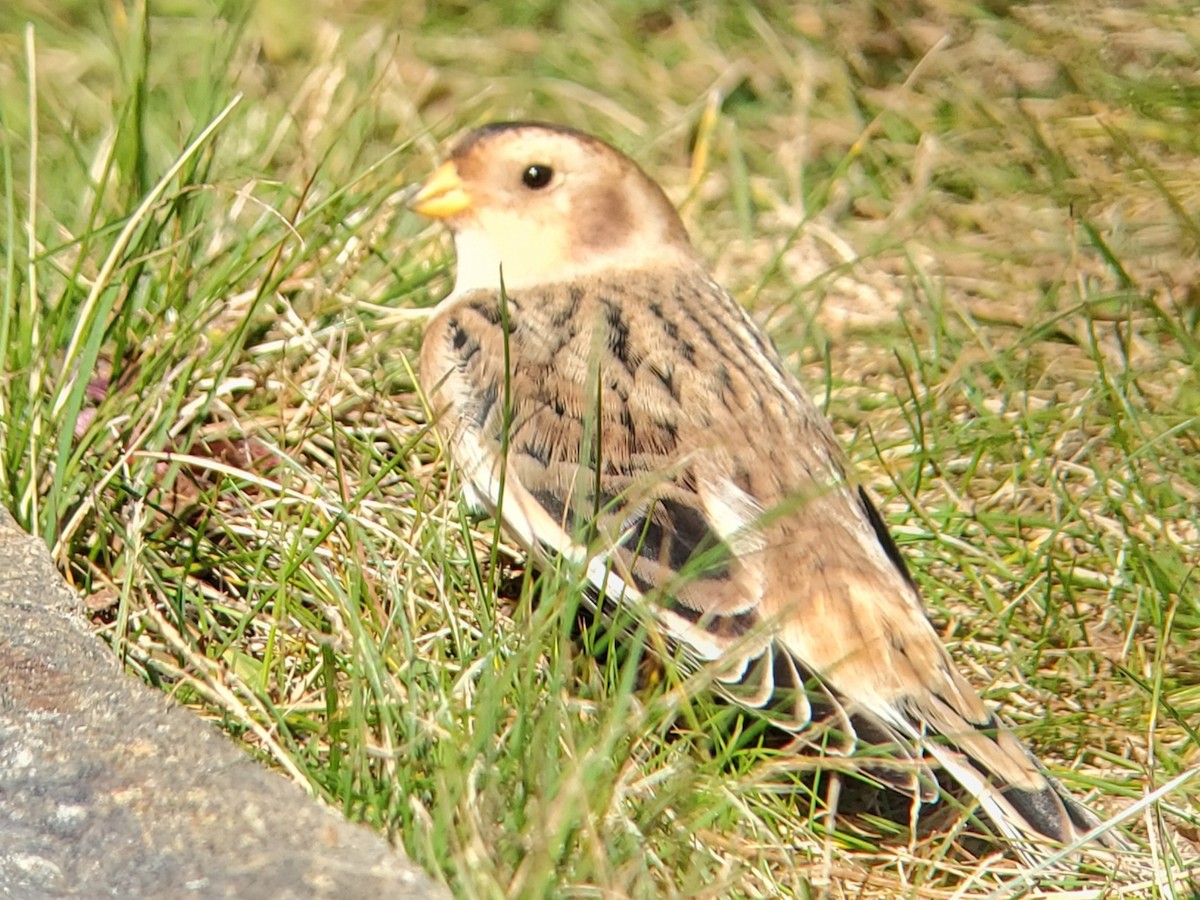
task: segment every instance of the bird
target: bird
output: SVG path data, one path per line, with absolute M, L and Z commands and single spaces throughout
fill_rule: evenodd
M 457 258 L 453 288 L 434 308 L 422 340 L 417 376 L 434 425 L 475 506 L 499 519 L 508 535 L 541 566 L 562 558 L 577 562 L 599 609 L 633 605 L 696 667 L 709 667 L 721 693 L 823 752 L 849 753 L 856 747 L 883 748 L 863 767 L 876 781 L 929 803 L 939 794 L 934 769 L 939 767 L 973 796 L 996 829 L 1028 860 L 1037 848 L 1079 842 L 1099 824 L 1098 817 L 1061 787 L 959 672 L 927 615 L 917 586 L 875 503 L 857 478 L 828 421 L 755 321 L 713 277 L 666 193 L 632 159 L 603 140 L 561 125 L 502 121 L 466 132 L 408 203 L 412 210 L 447 226 Z

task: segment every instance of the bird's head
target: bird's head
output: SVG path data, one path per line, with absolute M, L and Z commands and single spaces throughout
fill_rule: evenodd
M 558 126 L 530 123 L 503 123 L 472 130 L 455 144 L 446 162 L 435 172 L 409 204 L 414 211 L 444 221 L 454 236 L 457 258 L 456 293 L 477 288 L 498 289 L 501 269 L 508 289 L 572 280 L 603 270 L 630 269 L 695 260 L 695 253 L 676 210 L 658 185 L 624 154 L 595 138 Z

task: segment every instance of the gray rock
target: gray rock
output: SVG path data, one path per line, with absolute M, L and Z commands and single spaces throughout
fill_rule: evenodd
M 374 832 L 348 822 L 307 796 L 300 788 L 253 761 L 221 733 L 122 671 L 107 646 L 90 632 L 79 602 L 57 574 L 42 543 L 20 531 L 0 508 L 0 898 L 185 898 L 444 897 L 447 893 Z

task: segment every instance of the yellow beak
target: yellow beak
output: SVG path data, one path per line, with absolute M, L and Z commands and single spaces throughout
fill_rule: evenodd
M 430 177 L 409 203 L 409 207 L 416 213 L 437 219 L 444 219 L 470 207 L 471 199 L 465 190 L 454 163 L 448 162 L 440 166 Z

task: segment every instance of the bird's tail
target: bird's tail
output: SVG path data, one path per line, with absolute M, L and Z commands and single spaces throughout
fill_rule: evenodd
M 1112 850 L 1124 849 L 1125 843 L 1114 830 L 1098 830 L 1102 824 L 1101 819 L 1054 780 L 1034 757 L 1006 730 L 1005 735 L 1018 747 L 1038 778 L 1019 787 L 1003 782 L 967 754 L 943 743 L 926 742 L 926 748 L 946 773 L 965 788 L 975 798 L 991 822 L 1029 864 L 1040 862 L 1058 845 L 1066 846 L 1092 840 L 1101 847 Z

